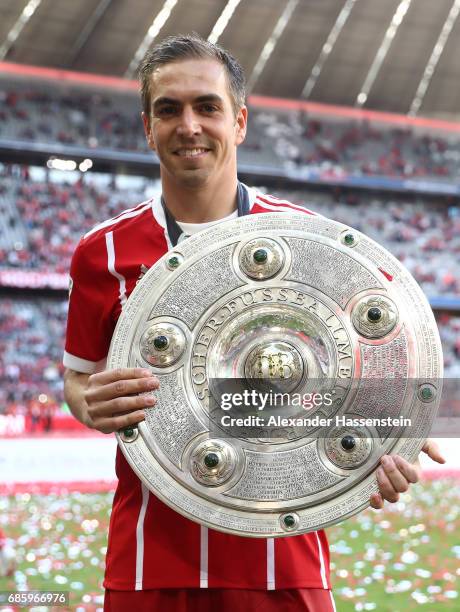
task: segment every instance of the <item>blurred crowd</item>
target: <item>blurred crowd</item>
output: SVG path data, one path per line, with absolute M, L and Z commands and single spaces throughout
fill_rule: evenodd
M 352 119 L 335 119 L 310 115 L 303 111 L 266 110 L 260 107 L 250 107 L 250 127 L 246 141 L 241 148 L 241 158 L 254 164 L 316 168 L 324 172 L 414 178 L 427 177 L 459 179 L 460 135 L 444 133 L 421 133 L 410 128 L 398 127 Z M 140 118 L 140 103 L 136 92 L 106 92 L 65 86 L 59 87 L 17 82 L 13 84 L 0 85 L 0 139 L 82 146 L 90 149 L 97 148 L 142 152 L 148 151 Z
M 62 360 L 66 318 L 67 314 L 67 303 L 61 299 L 46 298 L 34 299 L 0 298 L 0 406 L 6 409 L 6 414 L 25 415 L 30 421 L 30 432 L 39 427 L 45 431 L 51 428 L 52 417 L 63 400 L 63 385 L 62 381 L 63 371 Z
M 97 185 L 81 173 L 72 173 L 72 179 L 66 182 L 53 182 L 49 170 L 41 172 L 49 176 L 40 180 L 33 179 L 27 166 L 7 165 L 0 169 L 0 218 L 6 231 L 0 234 L 0 268 L 32 269 L 47 272 L 68 272 L 72 253 L 80 237 L 100 221 L 116 215 L 122 210 L 137 204 L 145 198 L 146 185 L 142 185 L 137 189 L 122 190 L 115 183 L 115 177 L 111 174 L 107 185 Z
M 284 161 L 284 165 L 299 168 L 308 168 L 320 170 L 323 176 L 346 174 L 356 176 L 376 175 L 397 178 L 417 178 L 458 179 L 459 175 L 460 147 L 460 135 L 453 134 L 423 133 L 410 128 L 371 123 L 365 120 L 319 118 L 310 116 L 304 112 L 269 112 L 259 109 L 254 112 L 251 130 L 255 124 L 259 131 L 270 137 L 274 151 Z
M 291 201 L 305 206 L 327 217 L 350 226 L 364 233 L 386 248 L 401 262 L 407 267 L 428 296 L 448 295 L 460 296 L 460 206 L 425 201 L 413 202 L 406 202 L 402 196 L 398 199 L 393 196 L 383 199 L 372 196 L 342 195 L 337 201 L 328 193 L 307 194 L 303 192 L 285 192 L 284 196 Z
M 0 237 L 0 268 L 29 269 L 50 272 L 68 272 L 72 253 L 79 238 L 95 224 L 147 199 L 153 188 L 153 182 L 140 178 L 136 187 L 122 188 L 117 184 L 117 177 L 112 174 L 107 184 L 93 182 L 89 174 L 73 173 L 73 178 L 65 182 L 55 183 L 49 178 L 33 179 L 27 166 L 4 166 L 0 171 L 0 220 L 7 229 Z M 322 196 L 317 192 L 290 192 L 277 190 L 277 195 L 304 205 L 330 218 L 340 221 L 365 233 L 384 246 L 408 268 L 429 296 L 443 295 L 460 296 L 460 207 L 439 202 L 406 202 L 402 197 L 385 199 L 367 195 L 348 197 L 342 194 L 335 199 L 329 192 Z
M 137 97 L 131 94 L 115 93 L 106 94 L 84 89 L 71 89 L 59 90 L 54 87 L 45 87 L 38 83 L 34 86 L 23 85 L 0 87 L 0 138 L 45 143 L 60 143 L 68 145 L 76 145 L 92 148 L 99 147 L 130 151 L 147 151 L 140 118 L 140 109 Z

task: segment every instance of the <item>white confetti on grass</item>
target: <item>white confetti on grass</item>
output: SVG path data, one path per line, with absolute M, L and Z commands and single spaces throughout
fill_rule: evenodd
M 412 564 L 418 561 L 419 559 L 419 555 L 413 551 L 410 550 L 405 552 L 401 555 L 401 561 L 406 564 Z

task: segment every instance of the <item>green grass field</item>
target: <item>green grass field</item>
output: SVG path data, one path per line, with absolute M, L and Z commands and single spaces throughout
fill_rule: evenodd
M 460 482 L 452 480 L 439 480 L 415 486 L 395 504 L 380 512 L 368 510 L 342 524 L 328 529 L 331 551 L 334 591 L 338 612 L 373 610 L 380 612 L 406 612 L 410 610 L 455 611 L 460 609 L 460 590 L 457 583 L 460 578 Z M 14 577 L 0 580 L 0 590 L 65 590 L 70 592 L 72 611 L 102 609 L 103 593 L 101 585 L 112 494 L 98 494 L 64 493 L 59 495 L 35 495 L 21 494 L 0 499 L 0 524 L 8 535 L 16 540 L 19 565 Z

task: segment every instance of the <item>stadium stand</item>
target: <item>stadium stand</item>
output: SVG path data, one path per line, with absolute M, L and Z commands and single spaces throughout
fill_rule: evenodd
M 417 134 L 409 128 L 391 128 L 373 125 L 366 121 L 327 120 L 309 116 L 305 112 L 289 113 L 256 111 L 254 123 L 266 134 L 273 138 L 275 151 L 287 164 L 289 160 L 297 166 L 318 167 L 335 173 L 344 172 L 361 175 L 377 175 L 407 177 L 446 177 L 453 178 L 458 176 L 458 162 L 460 158 L 460 141 L 450 141 L 439 136 Z
M 0 405 L 12 413 L 24 413 L 33 409 L 34 402 L 42 395 L 46 396 L 45 404 L 48 401 L 59 405 L 63 402 L 62 383 L 62 357 L 67 307 L 65 300 L 52 298 L 32 299 L 8 297 L 0 299 Z
M 63 273 L 68 270 L 72 253 L 79 238 L 95 224 L 145 200 L 154 189 L 154 182 L 141 177 L 132 181 L 129 188 L 124 189 L 118 185 L 116 176 L 97 181 L 79 173 L 70 173 L 66 182 L 52 180 L 56 173 L 32 172 L 44 176 L 35 180 L 26 166 L 5 166 L 0 171 L 4 186 L 0 218 L 6 231 L 2 233 L 0 244 L 0 268 L 34 269 L 44 272 L 54 271 Z M 403 198 L 391 198 L 356 196 L 352 205 L 342 199 L 336 200 L 329 194 L 322 196 L 316 192 L 276 191 L 279 196 L 301 204 L 362 231 L 384 246 L 406 265 L 428 295 L 460 295 L 460 278 L 456 272 L 460 249 L 460 208 L 456 206 L 441 206 L 425 202 L 419 203 L 405 202 Z
M 384 246 L 408 268 L 422 287 L 427 295 L 460 295 L 460 277 L 458 273 L 458 263 L 460 255 L 460 210 L 459 205 L 441 206 L 437 203 L 426 201 L 416 203 L 406 201 L 403 196 L 385 198 L 367 195 L 363 196 L 354 195 L 350 201 L 340 198 L 336 201 L 329 193 L 323 196 L 287 191 L 284 196 L 292 201 L 305 205 L 326 216 L 358 229 Z
M 38 168 L 39 180 L 34 180 L 27 166 L 4 166 L 0 171 L 4 188 L 0 217 L 7 229 L 2 235 L 0 246 L 0 267 L 27 268 L 45 271 L 68 272 L 71 255 L 80 237 L 100 220 L 112 217 L 122 210 L 145 199 L 145 188 L 124 190 L 116 186 L 114 177 L 106 177 L 107 186 L 103 188 L 90 180 L 85 184 L 80 173 L 71 173 L 71 179 L 65 183 L 53 181 L 53 174 Z M 146 182 L 140 179 L 139 184 Z
M 251 127 L 246 143 L 240 148 L 240 161 L 270 166 L 307 167 L 338 173 L 344 172 L 356 175 L 373 175 L 410 178 L 431 177 L 451 180 L 457 178 L 460 158 L 460 139 L 458 135 L 423 133 L 408 128 L 371 124 L 367 121 L 334 119 L 312 116 L 302 111 L 267 110 L 252 106 L 250 110 Z M 50 87 L 37 82 L 33 85 L 27 82 L 18 81 L 11 85 L 4 85 L 0 93 L 0 139 L 83 146 L 89 149 L 102 148 L 125 151 L 148 152 L 139 116 L 140 110 L 138 97 L 131 93 L 106 93 L 68 87 Z

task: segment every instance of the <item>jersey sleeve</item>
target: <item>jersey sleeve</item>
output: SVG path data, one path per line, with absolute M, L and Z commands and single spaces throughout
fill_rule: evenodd
M 91 373 L 103 369 L 108 352 L 112 335 L 115 327 L 114 308 L 117 301 L 113 279 L 107 269 L 107 255 L 103 236 L 96 239 L 81 239 L 75 251 L 71 262 L 69 292 L 69 303 L 65 347 L 63 363 L 65 367 L 84 373 Z

